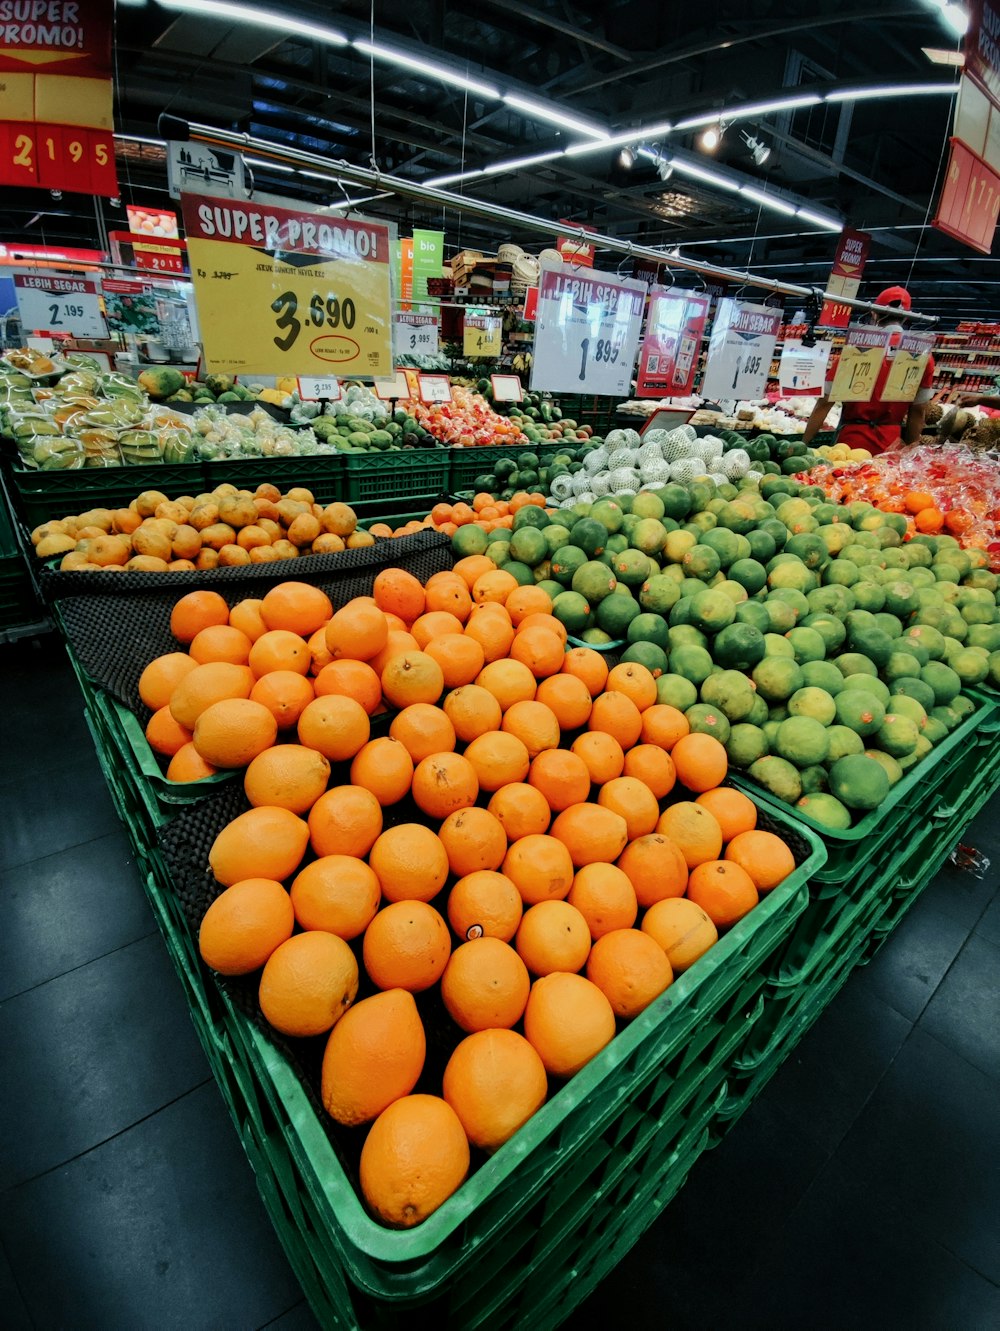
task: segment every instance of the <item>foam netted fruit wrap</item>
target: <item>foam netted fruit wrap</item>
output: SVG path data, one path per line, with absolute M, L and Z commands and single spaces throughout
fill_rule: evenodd
M 138 682 L 143 669 L 153 658 L 180 649 L 169 628 L 170 612 L 177 601 L 192 590 L 207 588 L 219 592 L 231 607 L 246 598 L 262 597 L 277 583 L 292 580 L 310 583 L 325 591 L 336 610 L 355 597 L 371 595 L 374 579 L 383 568 L 402 568 L 423 583 L 433 574 L 453 567 L 454 559 L 449 538 L 440 532 L 420 531 L 408 536 L 377 541 L 372 547 L 243 567 L 184 573 L 111 573 L 49 572 L 41 575 L 45 597 L 59 603 L 59 614 L 74 654 L 87 677 L 146 722 L 149 715 L 138 694 Z

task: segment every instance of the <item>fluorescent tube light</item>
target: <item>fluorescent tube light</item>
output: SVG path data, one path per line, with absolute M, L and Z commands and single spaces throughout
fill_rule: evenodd
M 740 192 L 740 186 L 735 182 L 721 175 L 701 168 L 678 158 L 671 158 L 668 163 L 677 171 L 682 174 L 715 186 L 734 192 Z
M 556 150 L 531 156 L 494 163 L 487 167 L 482 169 L 481 174 L 489 175 L 512 171 L 525 167 L 535 165 L 564 156 L 563 150 Z
M 819 104 L 823 99 L 817 94 L 802 94 L 772 101 L 740 106 L 721 113 L 727 121 L 745 118 L 754 118 L 775 112 L 811 106 Z
M 942 19 L 948 29 L 958 37 L 964 36 L 968 31 L 970 19 L 968 13 L 958 4 L 949 3 L 944 6 L 941 12 Z
M 228 0 L 160 0 L 166 9 L 192 13 L 197 16 L 216 17 L 250 25 L 274 29 L 286 35 L 296 35 L 329 45 L 340 47 L 350 45 L 349 38 L 339 31 L 317 24 L 290 17 L 285 14 L 241 4 L 228 3 Z
M 486 174 L 485 169 L 477 169 L 442 176 L 426 180 L 424 183 L 432 187 L 441 187 L 476 177 Z
M 295 168 L 254 157 L 247 157 L 244 159 L 247 164 L 286 174 L 295 174 Z
M 782 213 L 794 216 L 796 212 L 796 208 L 773 194 L 758 190 L 753 187 L 744 185 L 740 187 L 740 194 L 762 205 Z
M 839 232 L 844 229 L 843 223 L 833 218 L 829 218 L 800 207 L 796 211 L 796 216 L 804 221 L 810 222 L 824 229 Z
M 503 97 L 504 103 L 524 112 L 528 115 L 584 133 L 605 143 L 612 138 L 610 133 L 596 125 L 565 113 L 550 105 L 533 101 L 516 94 L 507 93 Z
M 488 99 L 499 100 L 501 95 L 497 87 L 474 78 L 467 77 L 456 70 L 428 61 L 422 57 L 413 57 L 391 48 L 361 40 L 354 40 L 352 44 L 359 52 L 413 71 L 428 78 L 458 87 Z
M 671 132 L 674 127 L 670 122 L 663 122 L 652 126 L 620 132 L 599 141 L 574 144 L 565 149 L 565 155 L 572 156 L 589 153 L 624 145 L 630 145 L 645 140 L 656 139 Z
M 674 127 L 675 130 L 680 131 L 702 127 L 717 124 L 721 113 L 717 111 L 686 119 L 677 123 Z M 727 112 L 727 119 L 731 113 Z
M 957 91 L 957 85 L 942 83 L 923 84 L 887 85 L 861 89 L 837 91 L 825 94 L 824 101 L 833 102 L 878 99 L 902 96 L 943 95 L 954 95 Z

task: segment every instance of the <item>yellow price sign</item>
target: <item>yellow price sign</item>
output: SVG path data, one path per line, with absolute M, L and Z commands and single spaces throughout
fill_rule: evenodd
M 279 374 L 290 373 L 384 376 L 392 373 L 390 281 L 390 228 L 381 223 L 335 217 L 262 202 L 182 194 L 182 208 L 206 362 L 209 368 L 223 368 L 244 374 Z
M 889 336 L 887 331 L 865 326 L 852 326 L 848 332 L 848 337 L 840 355 L 829 396 L 835 401 L 848 402 L 868 402 L 872 398 L 878 376 L 886 356 Z
M 464 320 L 463 341 L 463 355 L 475 357 L 498 357 L 502 349 L 502 317 L 481 313 L 467 313 Z
M 934 334 L 913 331 L 902 333 L 900 344 L 893 357 L 881 397 L 885 401 L 913 401 L 923 379 L 934 342 Z

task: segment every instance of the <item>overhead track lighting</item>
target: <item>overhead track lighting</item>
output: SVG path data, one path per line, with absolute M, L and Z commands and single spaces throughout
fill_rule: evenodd
M 739 188 L 742 195 L 762 205 L 784 214 L 792 216 L 796 214 L 796 206 L 792 205 L 770 192 L 761 191 L 749 185 L 744 185 Z
M 217 17 L 240 23 L 268 28 L 276 28 L 290 36 L 300 36 L 329 45 L 340 47 L 350 45 L 350 39 L 343 33 L 320 24 L 303 21 L 275 11 L 221 0 L 160 0 L 165 8 L 194 14 L 200 17 Z
M 701 149 L 706 152 L 715 152 L 720 145 L 725 133 L 725 127 L 720 121 L 707 127 L 699 138 L 698 142 Z
M 675 157 L 668 162 L 674 169 L 681 174 L 728 191 L 736 193 L 740 192 L 740 184 L 718 173 L 704 169 L 683 159 Z
M 550 105 L 524 98 L 518 94 L 508 93 L 503 96 L 503 102 L 529 115 L 588 135 L 595 139 L 605 142 L 611 138 L 610 132 L 596 125 L 565 113 Z
M 391 47 L 358 39 L 352 42 L 353 47 L 363 54 L 411 70 L 428 78 L 460 88 L 490 100 L 499 100 L 502 94 L 495 86 L 478 79 L 468 77 L 447 67 L 428 61 L 423 57 L 412 57 Z
M 674 170 L 673 164 L 665 159 L 661 159 L 657 166 L 657 172 L 661 181 L 666 182 L 672 177 Z
M 563 156 L 562 149 L 495 163 L 482 169 L 482 173 L 487 175 L 513 171 L 529 166 L 537 165 Z
M 745 131 L 740 131 L 740 137 L 748 149 L 756 166 L 761 168 L 771 155 L 772 151 L 770 146 Z
M 618 162 L 621 167 L 625 169 L 629 169 L 633 166 L 635 158 L 632 150 L 628 147 L 624 147 L 619 154 L 618 158 Z

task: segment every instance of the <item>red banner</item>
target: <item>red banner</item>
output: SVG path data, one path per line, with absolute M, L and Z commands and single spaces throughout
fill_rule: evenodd
M 709 300 L 706 296 L 680 291 L 658 291 L 654 289 L 650 296 L 645 337 L 641 348 L 636 393 L 637 397 L 686 396 L 691 392 L 700 352 L 702 338 L 709 308 Z
M 112 46 L 113 0 L 10 0 L 0 4 L 0 70 L 72 75 L 76 77 L 112 78 Z
M 990 99 L 994 106 L 1000 108 L 1000 4 L 995 0 L 969 0 L 967 7 L 969 14 L 969 28 L 964 41 L 965 71 Z
M 972 248 L 987 255 L 991 254 L 1000 204 L 1000 176 L 984 161 L 959 140 L 952 137 L 950 156 L 936 212 L 932 225 Z
M 594 268 L 595 246 L 584 241 L 574 236 L 558 236 L 556 248 L 565 263 L 580 267 Z M 594 228 L 575 223 L 561 218 L 559 223 L 569 228 L 593 232 Z
M 856 297 L 872 239 L 867 233 L 846 229 L 840 237 L 827 287 L 827 292 L 818 323 L 825 327 L 847 327 L 850 322 L 851 307 L 836 299 L 837 296 Z
M 522 316 L 525 321 L 534 321 L 537 316 L 537 310 L 539 290 L 537 286 L 530 286 L 526 289 Z

